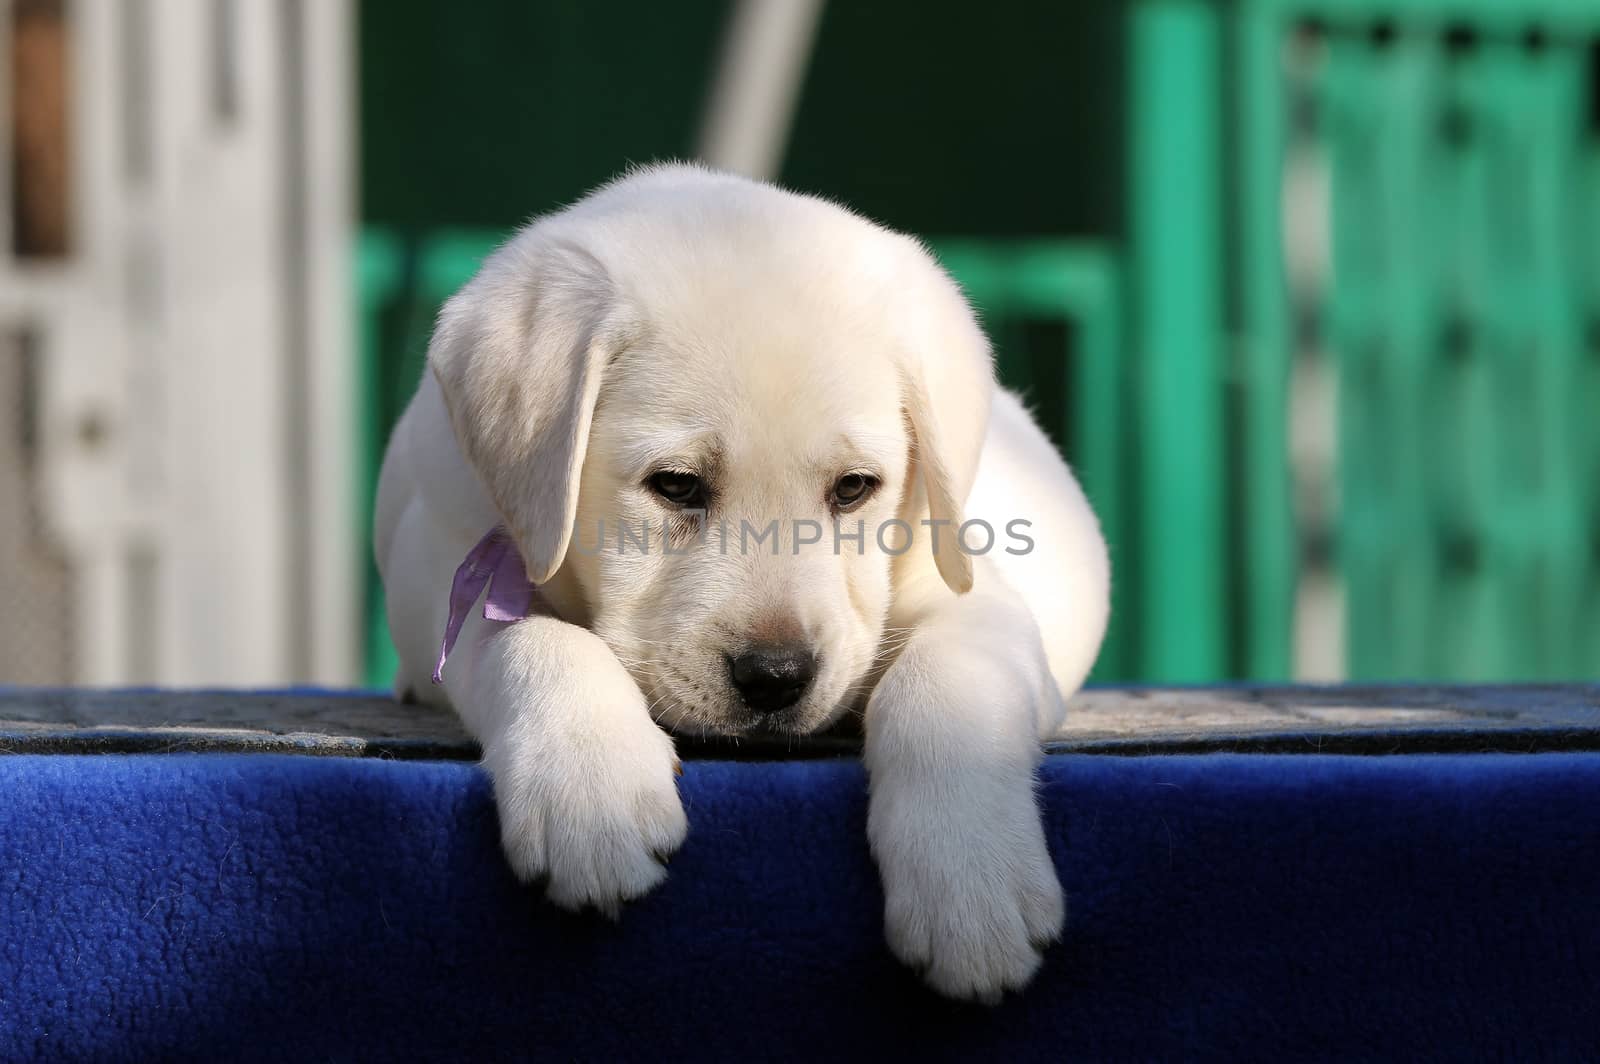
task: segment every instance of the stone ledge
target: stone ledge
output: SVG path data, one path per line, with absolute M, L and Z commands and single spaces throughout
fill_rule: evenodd
M 1072 700 L 1068 723 L 1047 748 L 1053 753 L 1147 754 L 1224 752 L 1345 753 L 1534 752 L 1600 750 L 1600 685 L 1523 685 L 1519 686 L 1234 686 L 1199 688 L 1099 688 L 1082 692 Z M 182 691 L 0 688 L 0 753 L 264 752 L 450 760 L 477 759 L 478 748 L 449 712 L 394 701 L 371 693 L 310 690 L 260 691 Z M 722 759 L 765 759 L 855 755 L 860 739 L 842 730 L 804 739 L 680 740 L 683 756 Z

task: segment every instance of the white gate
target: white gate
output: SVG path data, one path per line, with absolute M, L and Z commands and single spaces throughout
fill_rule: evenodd
M 362 531 L 356 528 L 354 346 L 348 278 L 352 204 L 352 9 L 347 0 L 0 0 L 0 201 L 11 208 L 0 213 L 0 682 L 200 685 L 354 681 L 358 671 L 357 591 Z

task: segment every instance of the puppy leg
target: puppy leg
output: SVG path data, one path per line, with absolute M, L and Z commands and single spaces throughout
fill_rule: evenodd
M 931 987 L 952 997 L 997 1001 L 1005 990 L 1023 987 L 1040 967 L 1042 949 L 1060 936 L 1064 915 L 1063 895 L 1046 845 L 1034 792 L 1041 724 L 1061 719 L 1062 705 L 1033 618 L 1015 597 L 999 589 L 944 599 L 926 613 L 907 646 L 877 687 L 867 707 L 865 757 L 871 780 L 869 839 L 884 883 L 887 944 L 902 961 L 923 971 Z
M 606 645 L 590 631 L 546 617 L 533 617 L 496 631 L 484 629 L 460 662 L 459 685 L 450 677 L 452 701 L 483 747 L 484 764 L 493 779 L 504 850 L 517 876 L 528 881 L 546 880 L 548 898 L 569 910 L 592 906 L 615 918 L 622 901 L 642 896 L 666 878 L 663 862 L 683 841 L 688 827 L 675 783 L 680 767 L 670 738 L 651 720 L 643 694 Z

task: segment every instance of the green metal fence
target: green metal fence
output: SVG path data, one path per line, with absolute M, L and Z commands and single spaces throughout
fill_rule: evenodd
M 1351 678 L 1497 680 L 1593 677 L 1600 662 L 1600 164 L 1600 7 L 1591 0 L 1272 0 L 1149 0 L 1130 9 L 1128 266 L 1137 515 L 1139 674 L 1142 679 L 1285 678 L 1297 670 L 1295 638 L 1320 577 L 1340 631 L 1340 670 Z M 1317 458 L 1319 414 L 1333 426 Z
M 1590 109 L 1592 47 L 1586 37 L 1525 25 L 1487 27 L 1477 38 L 1401 31 L 1387 44 L 1342 31 L 1326 34 L 1325 55 L 1305 91 L 1324 113 L 1333 172 L 1335 284 L 1325 312 L 1339 362 L 1342 405 L 1343 566 L 1349 574 L 1351 666 L 1360 673 L 1450 674 L 1463 680 L 1525 676 L 1579 678 L 1600 669 L 1595 532 L 1600 524 L 1594 421 L 1600 410 L 1595 372 L 1600 314 L 1595 268 L 1600 240 L 1600 130 Z
M 1248 517 L 1255 556 L 1273 558 L 1273 575 L 1253 589 L 1251 674 L 1275 675 L 1287 664 L 1278 634 L 1292 630 L 1282 559 L 1304 560 L 1306 513 L 1289 514 L 1286 410 L 1296 368 L 1327 359 L 1337 394 L 1336 506 L 1328 522 L 1332 566 L 1343 583 L 1347 672 L 1359 678 L 1548 679 L 1592 677 L 1600 665 L 1600 125 L 1600 4 L 1569 2 L 1263 2 L 1243 5 L 1235 26 L 1240 75 L 1235 115 L 1240 143 L 1244 368 L 1252 408 L 1246 490 L 1269 484 Z M 1287 285 L 1280 189 L 1294 159 L 1324 171 L 1329 229 L 1324 277 Z

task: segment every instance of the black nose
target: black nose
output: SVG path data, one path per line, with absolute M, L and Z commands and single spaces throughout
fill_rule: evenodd
M 754 647 L 728 659 L 731 678 L 746 706 L 757 713 L 771 713 L 794 705 L 804 694 L 816 673 L 816 658 L 810 650 L 797 645 L 769 645 Z

